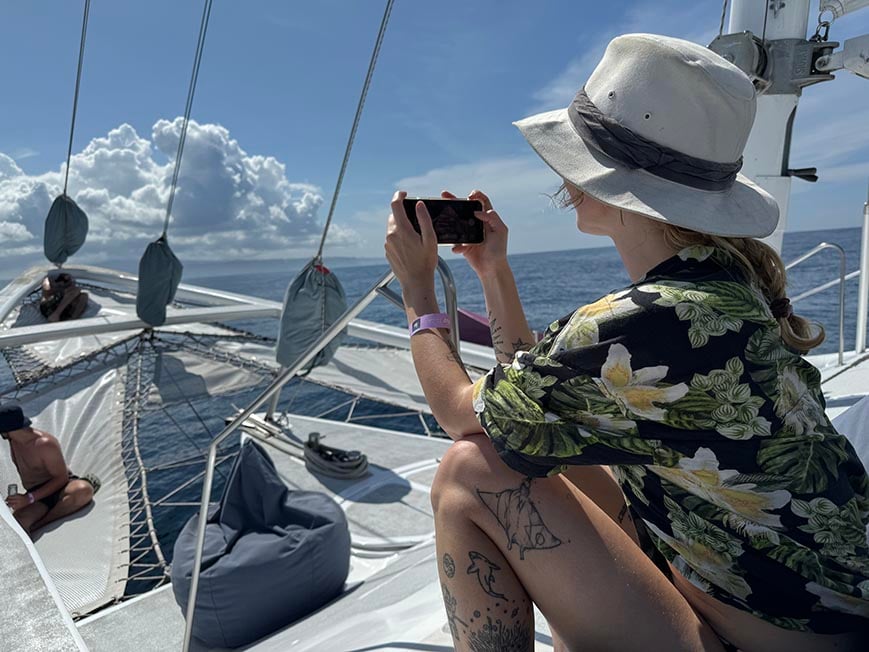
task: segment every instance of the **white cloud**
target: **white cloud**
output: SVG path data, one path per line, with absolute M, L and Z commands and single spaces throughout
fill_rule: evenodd
M 223 126 L 190 122 L 169 233 L 170 242 L 182 260 L 269 259 L 311 255 L 323 229 L 317 216 L 324 199 L 319 187 L 287 180 L 285 166 L 274 157 L 248 154 Z M 123 124 L 91 142 L 71 158 L 69 192 L 90 217 L 89 241 L 75 259 L 79 262 L 138 259 L 148 242 L 160 235 L 180 132 L 181 117 L 171 121 L 160 119 L 152 128 L 150 140 L 139 135 L 131 125 Z M 52 201 L 62 189 L 64 168 L 35 175 L 26 175 L 10 156 L 0 153 L 0 238 L 15 245 L 3 253 L 7 258 L 32 254 L 41 249 L 43 223 Z M 337 246 L 355 241 L 356 235 L 351 229 L 332 227 L 330 243 Z
M 497 158 L 437 168 L 420 175 L 400 179 L 395 184 L 396 189 L 405 190 L 412 196 L 438 196 L 443 189 L 462 197 L 479 188 L 490 197 L 495 208 L 510 230 L 509 253 L 518 253 L 571 249 L 586 246 L 606 246 L 610 241 L 577 232 L 574 213 L 554 207 L 547 193 L 554 193 L 561 181 L 536 155 Z M 353 222 L 364 236 L 365 242 L 370 248 L 383 241 L 391 196 L 383 195 L 382 206 L 353 214 Z M 444 248 L 441 254 L 448 257 L 448 249 Z

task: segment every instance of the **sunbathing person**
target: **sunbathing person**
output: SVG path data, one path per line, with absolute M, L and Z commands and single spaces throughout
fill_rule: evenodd
M 73 277 L 68 273 L 63 273 L 46 276 L 42 284 L 42 295 L 39 305 L 40 312 L 50 322 L 65 321 L 79 318 L 84 312 L 88 303 L 88 294 L 84 292 L 77 286 Z
M 24 414 L 19 404 L 10 403 L 0 407 L 0 435 L 9 442 L 13 462 L 18 470 L 25 493 L 6 497 L 6 503 L 12 510 L 20 525 L 31 535 L 40 528 L 58 519 L 77 512 L 89 504 L 99 487 L 99 481 L 91 475 L 82 480 L 70 471 L 64 459 L 60 444 L 54 436 L 31 427 L 31 421 Z

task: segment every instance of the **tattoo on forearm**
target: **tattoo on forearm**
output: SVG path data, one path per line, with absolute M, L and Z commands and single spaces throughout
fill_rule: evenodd
M 512 357 L 512 352 L 506 349 L 502 330 L 502 326 L 498 323 L 496 318 L 492 311 L 488 311 L 488 316 L 493 347 L 497 358 L 508 358 Z
M 507 537 L 507 549 L 511 551 L 514 544 L 519 547 L 520 560 L 524 560 L 526 550 L 535 550 L 555 548 L 563 543 L 546 526 L 539 512 L 530 498 L 531 478 L 526 478 L 519 487 L 498 492 L 484 492 L 477 489 L 477 494 L 485 506 L 495 517 Z
M 512 343 L 513 353 L 517 351 L 526 351 L 531 349 L 533 345 L 531 342 L 526 342 L 520 337 L 518 340 Z
M 447 339 L 446 342 L 450 351 L 446 355 L 447 359 L 460 365 L 464 368 L 464 364 L 460 357 L 458 352 L 455 347 L 453 343 L 450 339 Z
M 493 623 L 492 618 L 487 616 L 487 621 L 480 630 L 468 632 L 468 647 L 473 652 L 525 652 L 532 649 L 531 630 L 530 623 L 523 621 L 506 624 L 497 618 Z
M 499 566 L 490 561 L 486 556 L 479 552 L 475 551 L 470 551 L 469 556 L 471 563 L 466 572 L 470 575 L 476 574 L 479 583 L 484 592 L 490 596 L 499 599 L 506 600 L 506 596 L 494 590 L 493 584 L 495 581 L 495 571 L 501 570 Z
M 457 605 L 457 601 L 453 596 L 445 584 L 442 587 L 443 597 L 446 609 L 448 622 L 453 639 L 456 641 L 460 640 L 459 636 L 458 623 L 467 628 L 467 624 L 456 616 Z
M 447 553 L 443 554 L 443 561 L 442 561 L 444 573 L 449 578 L 453 578 L 455 574 L 455 563 L 451 555 Z

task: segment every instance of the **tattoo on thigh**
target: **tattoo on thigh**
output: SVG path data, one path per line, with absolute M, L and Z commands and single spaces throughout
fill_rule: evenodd
M 492 621 L 491 617 L 487 617 L 487 622 L 478 630 L 468 632 L 468 647 L 473 652 L 526 652 L 532 649 L 529 623 L 523 621 L 506 624 L 499 619 Z
M 443 568 L 444 572 L 448 578 L 453 578 L 455 574 L 455 563 L 451 555 L 447 553 L 445 553 L 442 560 Z
M 621 524 L 624 520 L 626 516 L 628 513 L 628 507 L 626 503 L 624 503 L 617 517 L 617 519 L 618 523 Z
M 495 581 L 495 571 L 501 570 L 499 566 L 490 561 L 485 555 L 476 551 L 470 551 L 469 556 L 471 563 L 466 572 L 470 575 L 476 574 L 479 583 L 481 587 L 489 596 L 500 599 L 506 600 L 506 596 L 495 591 L 493 584 Z
M 486 507 L 495 517 L 507 537 L 507 549 L 511 551 L 514 544 L 519 547 L 520 560 L 524 560 L 526 550 L 535 550 L 555 548 L 563 543 L 547 527 L 530 497 L 531 478 L 526 478 L 519 487 L 498 492 L 487 492 L 476 490 L 480 499 Z
M 452 595 L 446 585 L 442 585 L 442 589 L 443 597 L 446 609 L 448 622 L 453 639 L 456 641 L 460 640 L 458 626 L 459 623 L 466 628 L 467 624 L 456 616 L 457 605 L 457 601 Z

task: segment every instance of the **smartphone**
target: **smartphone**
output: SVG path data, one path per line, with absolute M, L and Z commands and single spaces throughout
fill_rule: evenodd
M 474 212 L 483 210 L 481 202 L 476 200 L 431 198 L 405 198 L 403 202 L 404 209 L 414 229 L 419 233 L 420 229 L 416 215 L 416 205 L 417 201 L 423 201 L 431 217 L 438 244 L 478 244 L 484 241 L 485 224 L 475 216 Z
M 18 485 L 14 483 L 10 483 L 7 488 L 7 497 L 13 496 L 18 494 Z

